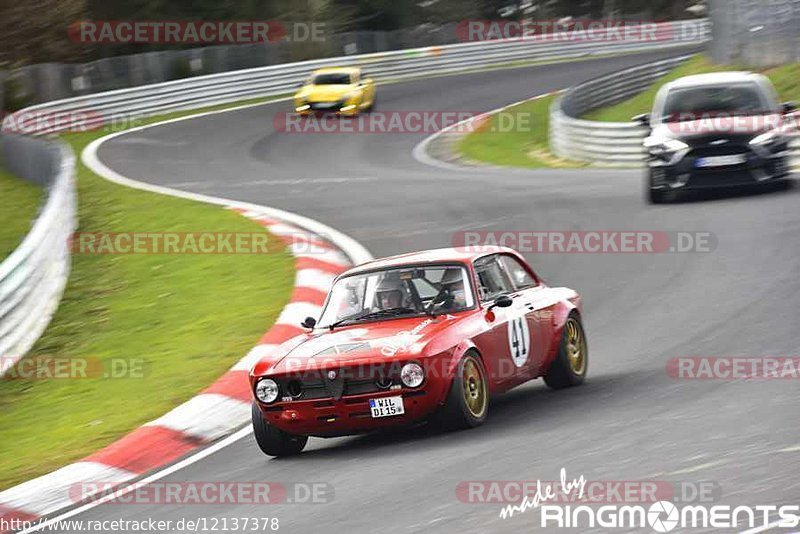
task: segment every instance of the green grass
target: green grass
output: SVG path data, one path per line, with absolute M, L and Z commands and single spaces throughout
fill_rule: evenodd
M 576 163 L 560 160 L 549 151 L 548 133 L 549 129 L 549 109 L 556 96 L 548 96 L 519 104 L 492 116 L 490 121 L 466 135 L 459 142 L 457 148 L 464 157 L 470 160 L 502 166 L 537 168 L 545 167 L 572 166 Z
M 43 200 L 43 190 L 36 185 L 18 178 L 0 168 L 0 199 L 2 199 L 3 208 L 0 217 L 0 262 L 15 250 L 25 236 L 29 231 Z
M 293 259 L 277 240 L 270 236 L 270 254 L 164 255 L 75 255 L 68 287 L 53 321 L 30 355 L 99 359 L 107 364 L 112 358 L 144 360 L 144 377 L 35 380 L 0 380 L 0 489 L 48 472 L 94 452 L 142 424 L 161 415 L 205 388 L 244 355 L 272 324 L 290 296 L 294 278 Z M 121 187 L 104 180 L 78 164 L 80 232 L 263 232 L 261 225 L 223 208 Z M 64 135 L 76 154 L 105 132 Z
M 596 110 L 587 114 L 585 118 L 590 120 L 620 122 L 628 121 L 635 115 L 650 112 L 656 93 L 661 86 L 680 77 L 695 74 L 735 70 L 753 70 L 741 67 L 714 65 L 706 56 L 698 55 L 660 79 L 644 92 L 624 101 L 612 106 Z M 800 100 L 800 62 L 759 71 L 771 78 L 783 100 Z

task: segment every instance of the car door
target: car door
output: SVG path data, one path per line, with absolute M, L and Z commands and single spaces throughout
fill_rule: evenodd
M 556 304 L 539 283 L 530 267 L 516 257 L 509 254 L 501 254 L 499 260 L 500 264 L 513 285 L 520 307 L 525 312 L 525 320 L 528 326 L 530 350 L 524 366 L 528 379 L 540 376 L 544 371 L 542 367 L 552 336 L 549 335 L 553 309 Z M 522 321 L 520 316 L 516 321 Z
M 496 307 L 491 310 L 491 314 L 487 313 L 487 329 L 474 340 L 483 356 L 491 382 L 501 391 L 516 385 L 530 378 L 530 372 L 526 364 L 530 354 L 530 336 L 529 327 L 525 317 L 525 310 L 522 300 L 518 299 L 512 283 L 499 263 L 499 255 L 495 254 L 477 259 L 474 264 L 478 287 L 478 294 L 483 308 L 487 310 L 499 295 L 511 295 L 513 299 L 512 307 L 504 308 Z

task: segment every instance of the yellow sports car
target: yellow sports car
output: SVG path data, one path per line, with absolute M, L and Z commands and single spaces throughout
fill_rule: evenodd
M 357 114 L 361 111 L 371 112 L 375 103 L 375 85 L 373 80 L 364 77 L 359 67 L 338 67 L 336 68 L 324 68 L 314 71 L 294 96 L 294 105 L 296 112 L 302 115 L 307 115 L 314 112 L 325 112 L 351 116 Z

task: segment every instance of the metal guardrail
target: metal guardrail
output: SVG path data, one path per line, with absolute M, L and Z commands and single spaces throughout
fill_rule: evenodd
M 550 147 L 559 157 L 601 165 L 624 167 L 642 167 L 647 156 L 642 142 L 648 133 L 648 129 L 634 122 L 609 122 L 584 120 L 579 118 L 590 111 L 620 102 L 645 90 L 659 79 L 691 56 L 684 56 L 632 68 L 587 82 L 570 89 L 553 103 L 550 112 Z M 800 139 L 796 138 L 791 141 L 792 155 L 791 167 L 800 170 Z
M 0 377 L 4 374 L 14 362 L 26 354 L 44 331 L 60 301 L 70 270 L 70 237 L 77 224 L 74 171 L 75 165 L 74 156 L 65 145 L 52 141 L 19 136 L 1 136 L 0 147 L 4 162 L 9 171 L 25 179 L 47 187 L 47 198 L 30 231 L 13 253 L 0 263 Z
M 228 103 L 246 99 L 282 95 L 293 91 L 315 68 L 345 64 L 361 66 L 367 75 L 383 80 L 454 72 L 511 63 L 565 59 L 593 55 L 654 50 L 704 42 L 709 32 L 708 21 L 701 19 L 656 24 L 650 40 L 623 40 L 611 33 L 594 41 L 564 38 L 559 40 L 557 33 L 541 37 L 477 42 L 308 61 L 230 72 L 101 93 L 51 102 L 31 107 L 7 117 L 3 123 L 5 129 L 41 133 L 61 131 L 82 121 L 87 129 L 96 128 L 111 122 L 117 117 L 141 116 Z M 54 122 L 57 114 L 61 124 L 42 126 L 41 122 Z

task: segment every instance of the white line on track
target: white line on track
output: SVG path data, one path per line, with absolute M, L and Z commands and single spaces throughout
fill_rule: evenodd
M 125 495 L 139 488 L 163 478 L 203 459 L 236 442 L 252 433 L 252 427 L 248 425 L 224 439 L 168 467 L 158 471 L 136 482 L 126 486 L 106 496 L 73 509 L 40 523 L 28 529 L 18 532 L 18 534 L 24 534 L 36 532 L 48 527 L 52 529 L 57 527 L 58 523 Z

